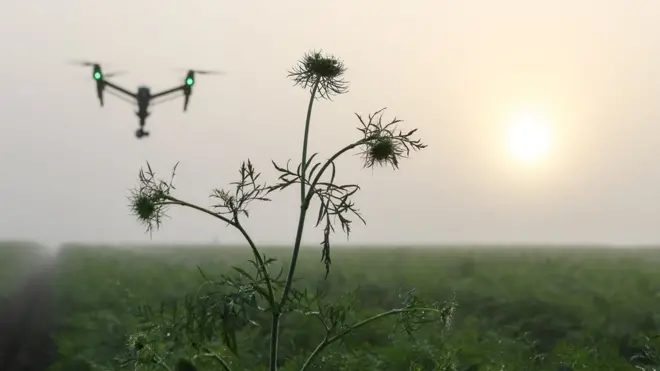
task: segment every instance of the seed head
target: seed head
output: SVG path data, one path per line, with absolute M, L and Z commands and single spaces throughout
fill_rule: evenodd
M 139 194 L 134 198 L 132 206 L 134 214 L 136 215 L 139 220 L 144 221 L 150 220 L 156 212 L 157 208 L 153 198 L 149 195 L 142 193 L 144 194 Z
M 363 152 L 363 157 L 366 167 L 370 168 L 376 165 L 385 166 L 383 165 L 391 164 L 395 169 L 398 168 L 398 158 L 405 155 L 405 151 L 399 143 L 395 142 L 391 137 L 378 137 L 366 143 L 366 148 Z
M 148 232 L 152 232 L 154 228 L 158 228 L 165 214 L 165 195 L 161 190 L 155 189 L 142 189 L 140 190 L 134 190 L 130 200 L 131 201 L 130 206 L 132 214 L 136 216 L 139 222 L 145 225 Z
M 408 157 L 411 150 L 420 150 L 427 146 L 417 139 L 412 139 L 412 135 L 416 132 L 416 128 L 406 133 L 399 131 L 396 126 L 401 120 L 395 118 L 387 123 L 382 122 L 382 118 L 384 109 L 369 115 L 366 121 L 358 114 L 356 114 L 362 126 L 357 129 L 365 136 L 361 142 L 363 150 L 360 153 L 363 158 L 365 167 L 371 168 L 377 165 L 391 165 L 394 169 L 398 169 L 400 159 Z
M 143 350 L 147 344 L 147 339 L 145 335 L 141 333 L 137 333 L 139 334 L 134 334 L 130 336 L 129 337 L 127 343 L 128 348 L 133 351 L 139 352 Z
M 331 55 L 324 55 L 319 51 L 313 51 L 304 55 L 302 59 L 298 61 L 297 65 L 290 71 L 288 76 L 293 79 L 295 85 L 299 85 L 304 88 L 312 90 L 317 85 L 317 92 L 320 97 L 330 99 L 331 95 L 345 94 L 348 90 L 348 83 L 343 80 L 343 75 L 346 70 L 342 61 Z

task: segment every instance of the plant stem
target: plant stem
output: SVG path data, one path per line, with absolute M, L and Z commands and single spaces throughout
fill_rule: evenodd
M 231 367 L 228 364 L 225 360 L 216 353 L 207 348 L 204 349 L 207 353 L 203 355 L 210 357 L 214 359 L 219 363 L 220 363 L 224 370 L 227 371 L 232 371 Z
M 300 371 L 305 371 L 310 366 L 313 361 L 323 349 L 347 335 L 351 332 L 374 321 L 393 315 L 407 312 L 420 311 L 427 311 L 440 312 L 440 310 L 436 308 L 418 307 L 411 308 L 403 308 L 393 309 L 389 311 L 378 314 L 363 320 L 355 324 L 333 336 L 330 337 L 326 336 L 310 355 L 301 368 Z
M 147 346 L 146 350 L 147 349 L 152 353 L 157 365 L 168 371 L 172 371 L 171 369 L 164 361 L 155 351 L 152 347 Z
M 233 225 L 239 230 L 246 240 L 250 246 L 252 250 L 254 256 L 262 272 L 267 287 L 269 298 L 269 303 L 273 308 L 276 303 L 275 295 L 269 275 L 267 268 L 256 246 L 251 238 L 239 222 L 237 222 Z
M 203 207 L 196 205 L 183 201 L 171 196 L 164 197 L 170 202 L 164 202 L 163 205 L 172 205 L 183 206 L 197 210 L 219 219 L 233 226 L 235 225 L 231 220 L 217 213 L 211 211 Z
M 287 298 L 291 288 L 294 273 L 304 228 L 306 212 L 311 202 L 314 186 L 317 184 L 324 172 L 329 167 L 331 163 L 344 153 L 362 144 L 366 140 L 364 139 L 343 148 L 327 160 L 315 177 L 308 192 L 305 196 L 301 205 L 301 210 L 299 218 L 291 264 L 288 273 L 286 284 L 280 301 L 280 305 L 283 305 Z M 301 179 L 301 181 L 305 181 L 305 179 Z
M 239 230 L 248 243 L 263 275 L 267 286 L 269 296 L 268 300 L 271 307 L 274 307 L 276 303 L 274 291 L 268 271 L 258 249 L 247 232 L 238 221 L 235 222 L 217 213 L 215 213 L 203 207 L 180 200 L 171 196 L 167 196 L 166 198 L 169 202 L 165 204 L 172 204 L 191 208 L 202 212 L 217 218 L 225 222 Z
M 318 86 L 321 78 L 317 78 L 312 88 L 308 105 L 306 117 L 302 151 L 301 172 L 300 176 L 301 188 L 301 198 L 300 213 L 292 256 L 283 293 L 278 306 L 272 316 L 270 358 L 269 371 L 277 371 L 278 346 L 279 340 L 279 325 L 281 313 L 281 309 L 286 301 L 291 288 L 299 252 L 308 204 L 306 201 L 305 179 L 307 158 L 307 151 L 312 110 Z
M 301 207 L 292 257 L 285 285 L 279 305 L 280 309 L 287 300 L 292 284 L 297 260 L 299 253 L 305 221 L 306 212 L 311 201 L 314 187 L 318 182 L 324 171 L 329 167 L 331 163 L 344 153 L 363 143 L 364 139 L 345 147 L 336 153 L 325 163 L 317 174 L 308 192 L 304 197 Z M 279 336 L 279 316 L 273 315 L 273 323 L 271 337 L 271 342 L 277 343 Z M 271 355 L 278 350 L 274 349 L 271 345 Z M 272 362 L 270 371 L 276 371 L 277 367 L 273 368 Z M 300 180 L 304 185 L 305 179 L 304 178 Z
M 310 355 L 305 362 L 301 368 L 300 371 L 304 371 L 310 366 L 312 362 L 316 357 L 328 344 L 329 337 L 328 339 L 327 335 L 317 346 Z
M 352 149 L 361 145 L 371 138 L 365 138 L 349 145 L 341 149 L 328 159 L 317 173 L 315 177 L 310 186 L 310 191 L 306 196 L 305 201 L 305 205 L 309 205 L 313 196 L 313 190 L 320 179 L 329 166 L 339 157 L 346 152 Z
M 309 132 L 311 120 L 311 115 L 316 93 L 320 82 L 320 78 L 317 78 L 313 86 L 311 93 L 306 116 L 305 127 L 303 142 L 302 154 L 301 171 L 301 205 L 304 204 L 306 194 L 305 189 L 305 181 L 306 171 L 307 155 Z
M 279 304 L 279 308 L 283 307 L 287 299 L 292 286 L 297 261 L 301 244 L 304 229 L 306 213 L 314 193 L 314 187 L 318 182 L 323 174 L 334 160 L 346 152 L 362 144 L 370 138 L 366 138 L 353 143 L 343 148 L 330 157 L 322 167 L 315 177 L 314 181 L 311 183 L 310 190 L 305 194 L 304 186 L 306 181 L 305 176 L 306 151 L 307 135 L 313 100 L 313 95 L 308 110 L 306 126 L 306 133 L 304 141 L 303 159 L 301 181 L 301 185 L 302 195 L 299 218 L 291 261 L 284 289 Z M 277 371 L 277 345 L 279 338 L 279 320 L 280 318 L 279 313 L 277 315 L 273 314 L 273 320 L 271 336 L 271 358 L 270 371 Z M 275 363 L 273 363 L 273 355 L 275 355 Z
M 268 289 L 268 299 L 272 312 L 273 316 L 271 333 L 270 356 L 270 370 L 277 371 L 278 336 L 280 311 L 281 305 L 276 304 L 275 296 L 270 277 L 266 266 L 255 244 L 247 232 L 237 220 L 233 221 L 223 216 L 213 212 L 205 208 L 168 196 L 167 199 L 170 203 L 195 209 L 220 219 L 239 230 L 248 243 L 263 275 Z M 218 360 L 222 362 L 225 369 L 230 370 L 222 358 L 214 357 Z
M 279 326 L 280 318 L 281 314 L 278 307 L 277 311 L 272 313 L 271 330 L 270 348 L 269 365 L 269 370 L 276 371 L 278 366 L 278 357 L 279 335 Z

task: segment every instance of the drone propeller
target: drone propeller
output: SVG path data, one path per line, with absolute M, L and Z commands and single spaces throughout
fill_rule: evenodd
M 117 72 L 105 73 L 104 74 L 104 78 L 113 77 L 126 74 L 128 72 L 126 71 L 115 71 Z
M 70 64 L 82 66 L 92 66 L 100 64 L 100 63 L 90 61 L 80 60 L 73 60 L 69 62 L 71 63 Z
M 196 74 L 209 75 L 223 75 L 224 73 L 225 72 L 214 70 L 193 70 Z
M 180 68 L 176 70 L 185 71 L 191 71 L 197 74 L 204 75 L 222 75 L 226 74 L 222 71 L 216 70 L 202 70 L 188 69 Z

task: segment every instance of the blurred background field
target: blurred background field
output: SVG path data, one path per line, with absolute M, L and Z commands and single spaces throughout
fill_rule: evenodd
M 47 248 L 36 243 L 21 241 L 0 241 L 0 303 L 4 303 L 8 297 L 19 290 L 29 275 L 37 270 L 40 265 L 52 252 Z
M 574 247 L 527 247 L 507 248 L 462 246 L 453 248 L 376 248 L 334 248 L 332 269 L 326 281 L 318 247 L 306 248 L 299 264 L 298 276 L 307 287 L 319 286 L 331 291 L 331 301 L 357 288 L 357 318 L 398 306 L 400 291 L 414 287 L 422 297 L 441 302 L 455 297 L 459 306 L 451 329 L 444 333 L 433 328 L 423 329 L 413 342 L 404 335 L 391 336 L 392 322 L 382 322 L 351 335 L 345 344 L 331 348 L 336 355 L 326 358 L 322 370 L 409 370 L 413 363 L 418 370 L 436 370 L 439 359 L 455 364 L 458 370 L 560 370 L 584 369 L 593 370 L 638 370 L 635 366 L 657 362 L 647 351 L 655 349 L 653 341 L 646 338 L 657 334 L 660 327 L 660 292 L 659 249 L 617 249 Z M 211 246 L 122 247 L 69 245 L 61 248 L 58 255 L 58 277 L 55 283 L 59 324 L 54 335 L 60 361 L 55 369 L 66 369 L 74 359 L 84 359 L 98 367 L 117 365 L 116 356 L 126 349 L 126 337 L 139 329 L 138 305 L 149 304 L 158 307 L 163 300 L 180 299 L 203 283 L 197 265 L 211 278 L 223 273 L 230 274 L 232 264 L 247 268 L 246 261 L 252 257 L 246 248 Z M 321 329 L 311 320 L 293 316 L 284 321 L 282 354 L 294 368 L 322 337 Z M 236 365 L 253 370 L 266 359 L 268 341 L 265 330 L 246 333 L 240 340 L 240 348 L 247 356 Z M 2 252 L 3 276 L 15 281 L 33 268 L 27 249 L 5 248 Z M 287 261 L 289 250 L 278 248 L 264 249 L 266 255 Z

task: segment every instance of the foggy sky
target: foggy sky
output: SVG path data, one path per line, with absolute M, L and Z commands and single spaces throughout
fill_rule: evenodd
M 358 156 L 348 156 L 339 163 L 340 180 L 363 185 L 356 201 L 368 224 L 355 224 L 351 240 L 356 243 L 400 243 L 519 242 L 640 244 L 660 242 L 660 2 L 656 0 L 533 0 L 396 1 L 392 0 L 272 1 L 64 0 L 4 2 L 0 15 L 0 44 L 2 48 L 0 123 L 0 238 L 19 238 L 54 244 L 65 241 L 146 242 L 150 238 L 128 212 L 127 189 L 137 184 L 137 171 L 147 161 L 164 177 L 178 160 L 177 197 L 208 206 L 210 190 L 236 180 L 241 161 L 249 157 L 269 180 L 275 177 L 270 161 L 298 160 L 308 94 L 286 79 L 287 72 L 306 51 L 321 48 L 345 60 L 350 93 L 315 105 L 309 146 L 323 158 L 359 136 L 353 111 L 364 115 L 387 106 L 386 117 L 401 117 L 404 129 L 417 127 L 428 148 L 403 162 L 400 170 L 363 170 Z M 179 85 L 184 73 L 173 68 L 222 69 L 226 76 L 198 76 L 188 112 L 182 113 L 182 98 L 154 107 L 147 123 L 152 136 L 140 142 L 133 136 L 138 123 L 130 105 L 108 94 L 105 108 L 99 107 L 90 70 L 66 64 L 72 57 L 101 61 L 105 71 L 129 70 L 114 81 L 132 90 L 142 83 L 159 90 Z M 541 107 L 553 121 L 556 138 L 545 165 L 528 169 L 511 160 L 502 148 L 503 123 L 513 110 L 530 106 Z M 254 206 L 247 227 L 259 243 L 292 243 L 297 215 L 297 188 L 276 195 L 273 203 Z M 212 218 L 177 208 L 152 241 L 239 242 L 240 236 Z M 305 242 L 320 242 L 322 231 L 308 228 Z

